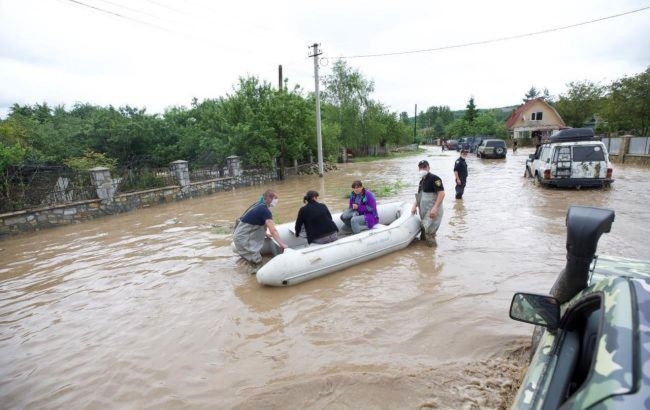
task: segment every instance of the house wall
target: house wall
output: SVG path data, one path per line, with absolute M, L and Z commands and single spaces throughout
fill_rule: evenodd
M 541 101 L 534 101 L 521 113 L 512 128 L 512 133 L 511 137 L 516 139 L 527 138 L 531 138 L 531 133 L 534 131 L 542 130 L 543 136 L 550 136 L 553 130 L 557 130 L 564 126 L 564 123 L 555 110 L 547 104 Z M 532 113 L 542 112 L 542 120 L 532 120 Z

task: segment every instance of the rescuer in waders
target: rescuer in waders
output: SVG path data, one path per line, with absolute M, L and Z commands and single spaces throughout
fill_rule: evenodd
M 278 196 L 276 192 L 269 189 L 262 196 L 259 203 L 254 206 L 243 215 L 240 222 L 236 226 L 233 236 L 234 251 L 250 264 L 254 271 L 261 266 L 262 262 L 261 250 L 268 231 L 268 235 L 273 238 L 282 249 L 286 249 L 287 245 L 282 240 L 274 224 L 270 208 L 276 206 L 278 202 Z
M 436 233 L 441 223 L 443 212 L 442 203 L 445 195 L 444 188 L 442 181 L 438 176 L 431 173 L 428 161 L 423 160 L 418 163 L 420 179 L 418 190 L 415 201 L 412 207 L 411 211 L 414 215 L 418 209 L 421 220 L 421 240 L 426 240 L 429 246 L 436 246 Z

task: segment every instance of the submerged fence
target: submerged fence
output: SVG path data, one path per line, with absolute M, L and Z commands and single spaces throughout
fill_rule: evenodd
M 611 161 L 615 163 L 635 164 L 645 166 L 650 166 L 650 137 L 645 136 L 641 137 L 628 135 L 619 137 L 602 137 L 602 141 L 606 145 Z
M 24 174 L 11 191 L 5 190 L 0 202 L 5 209 L 0 208 L 0 239 L 13 233 L 33 231 L 93 219 L 100 216 L 125 212 L 146 206 L 210 194 L 245 186 L 261 185 L 287 176 L 302 173 L 313 173 L 316 165 L 309 163 L 281 169 L 274 168 L 242 169 L 238 157 L 230 157 L 228 167 L 221 169 L 202 169 L 190 170 L 187 161 L 174 161 L 169 168 L 140 170 L 127 170 L 114 177 L 108 168 L 96 167 L 85 173 L 72 173 L 62 168 L 40 169 Z M 11 194 L 22 194 L 17 201 L 9 201 Z M 22 209 L 13 209 L 20 204 Z

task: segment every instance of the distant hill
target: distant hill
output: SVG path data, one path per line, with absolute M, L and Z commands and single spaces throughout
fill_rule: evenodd
M 479 113 L 488 111 L 493 112 L 497 120 L 501 122 L 505 122 L 512 112 L 521 105 L 512 105 L 514 106 L 498 107 L 499 108 L 478 109 Z M 465 110 L 456 110 L 452 112 L 455 119 L 459 119 L 463 117 L 465 113 Z M 413 121 L 413 117 L 409 117 L 410 120 Z

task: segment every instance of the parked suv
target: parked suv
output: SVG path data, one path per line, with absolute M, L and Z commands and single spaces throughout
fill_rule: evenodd
M 595 138 L 593 130 L 589 128 L 572 128 L 560 131 L 538 147 L 535 154 L 531 154 L 526 161 L 525 175 L 536 180 L 540 184 L 545 186 L 568 187 L 608 187 L 613 181 L 612 176 L 613 172 L 606 148 L 602 142 Z
M 451 151 L 452 150 L 459 150 L 459 144 L 458 140 L 451 139 L 446 141 L 446 149 Z
M 506 158 L 507 149 L 505 141 L 497 139 L 484 139 L 478 147 L 476 151 L 477 157 L 482 158 Z
M 479 136 L 474 136 L 464 137 L 459 140 L 459 151 L 463 149 L 467 150 L 471 153 L 476 153 L 479 146 L 483 140 L 488 139 L 494 139 L 493 137 L 481 135 L 477 135 Z

